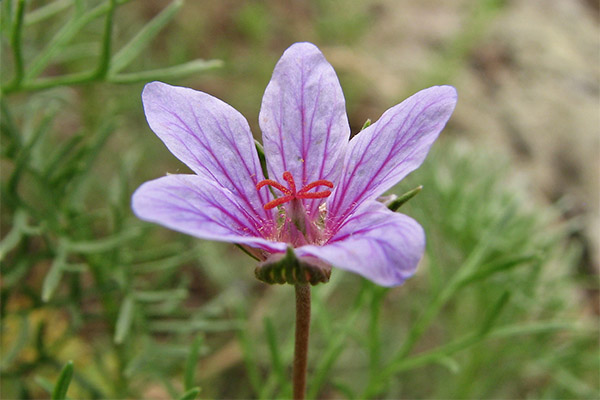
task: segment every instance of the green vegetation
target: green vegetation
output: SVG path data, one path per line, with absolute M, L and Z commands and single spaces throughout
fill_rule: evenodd
M 142 181 L 185 169 L 162 145 L 145 123 L 139 95 L 144 82 L 158 80 L 192 86 L 226 99 L 248 117 L 256 135 L 259 102 L 279 52 L 298 39 L 343 46 L 356 43 L 372 23 L 357 0 L 341 12 L 328 1 L 312 1 L 308 9 L 318 15 L 288 15 L 274 2 L 247 2 L 226 11 L 215 2 L 107 1 L 58 0 L 48 1 L 5 0 L 0 4 L 2 37 L 0 185 L 1 339 L 1 398 L 119 398 L 289 398 L 293 337 L 293 287 L 267 285 L 254 278 L 255 261 L 231 245 L 201 241 L 137 220 L 130 211 L 130 195 Z M 592 398 L 599 395 L 598 325 L 581 296 L 598 284 L 577 270 L 581 250 L 568 240 L 575 222 L 562 220 L 557 206 L 544 204 L 513 179 L 508 161 L 457 138 L 460 128 L 451 123 L 423 166 L 392 191 L 400 195 L 422 184 L 423 189 L 400 210 L 421 222 L 428 235 L 427 253 L 416 276 L 399 288 L 385 289 L 335 269 L 328 284 L 314 287 L 308 386 L 308 398 Z M 450 84 L 466 63 L 466 56 L 487 22 L 500 12 L 503 1 L 478 2 L 465 31 L 448 41 L 436 68 L 423 67 L 424 86 L 436 82 L 439 74 Z M 369 87 L 346 71 L 341 75 L 350 110 L 356 110 Z

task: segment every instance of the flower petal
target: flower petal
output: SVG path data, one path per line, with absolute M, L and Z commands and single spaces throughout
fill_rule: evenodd
M 402 284 L 405 280 L 414 274 L 418 263 L 424 253 L 425 237 L 422 227 L 413 219 L 405 215 L 392 212 L 379 202 L 370 202 L 363 205 L 351 216 L 344 223 L 336 234 L 323 246 L 310 245 L 301 247 L 294 251 L 300 256 L 311 255 L 329 263 L 335 267 L 356 273 L 382 286 L 394 286 Z
M 260 219 L 272 220 L 272 212 L 263 209 L 263 205 L 272 199 L 271 194 L 266 190 L 260 192 L 256 191 L 256 184 L 264 178 L 249 125 L 244 117 L 232 107 L 218 99 L 205 93 L 187 88 L 172 86 L 159 82 L 153 82 L 146 85 L 141 95 L 147 120 L 151 128 L 175 156 L 185 163 L 197 174 L 213 181 L 232 192 L 242 206 L 257 214 Z
M 132 208 L 135 214 L 141 219 L 160 224 L 174 230 L 204 239 L 244 244 L 271 252 L 284 252 L 287 244 L 268 240 L 275 226 L 265 225 L 256 220 L 255 216 L 239 204 L 235 195 L 215 182 L 197 175 L 171 175 L 147 182 L 137 189 L 132 198 Z
M 309 43 L 296 43 L 286 50 L 274 69 L 272 78 L 266 89 L 263 99 L 259 118 L 270 179 L 281 180 L 285 171 L 291 172 L 296 182 L 298 189 L 316 180 L 324 179 L 335 183 L 339 176 L 346 147 L 348 142 L 350 130 L 345 108 L 345 102 L 339 82 L 334 70 L 317 47 Z M 308 211 L 315 212 L 322 200 L 303 199 Z
M 376 198 L 421 165 L 431 146 L 450 117 L 455 106 L 457 98 L 456 90 L 450 86 L 437 86 L 421 91 L 385 112 L 378 121 L 351 139 L 346 155 L 341 180 L 328 202 L 329 215 L 339 224 L 362 202 Z

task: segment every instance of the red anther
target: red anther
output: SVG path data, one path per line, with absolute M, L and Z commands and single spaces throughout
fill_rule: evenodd
M 282 184 L 270 179 L 263 180 L 256 185 L 257 190 L 258 190 L 265 186 L 271 186 L 282 192 L 284 196 L 273 200 L 263 205 L 264 209 L 270 209 L 295 199 L 315 199 L 328 197 L 332 192 L 328 190 L 308 193 L 308 191 L 319 186 L 325 186 L 330 188 L 334 187 L 333 183 L 327 180 L 318 180 L 308 184 L 296 192 L 296 187 L 294 179 L 292 175 L 288 170 L 283 173 L 283 178 L 288 184 L 289 188 L 284 187 Z

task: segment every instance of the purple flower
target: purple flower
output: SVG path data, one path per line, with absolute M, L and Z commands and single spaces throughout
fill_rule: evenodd
M 420 165 L 454 109 L 457 97 L 455 89 L 449 86 L 438 86 L 423 90 L 385 112 L 380 119 L 349 140 L 350 132 L 342 90 L 333 68 L 314 44 L 298 43 L 287 49 L 277 64 L 263 98 L 259 121 L 262 132 L 269 179 L 265 180 L 249 125 L 241 114 L 221 100 L 202 92 L 157 82 L 146 84 L 142 96 L 146 117 L 150 126 L 172 153 L 196 173 L 169 175 L 143 184 L 133 195 L 132 208 L 138 217 L 199 238 L 236 243 L 251 249 L 262 260 L 281 256 L 290 245 L 298 258 L 315 257 L 327 264 L 359 274 L 383 286 L 398 285 L 413 274 L 424 251 L 425 236 L 422 227 L 408 216 L 390 211 L 376 199 Z

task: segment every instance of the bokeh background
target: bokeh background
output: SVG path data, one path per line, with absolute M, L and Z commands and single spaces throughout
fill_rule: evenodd
M 1 398 L 61 398 L 60 386 L 73 398 L 222 398 L 290 398 L 289 376 L 293 347 L 293 288 L 266 285 L 253 278 L 254 261 L 231 245 L 201 241 L 136 220 L 129 209 L 130 194 L 145 180 L 190 170 L 167 151 L 145 122 L 140 97 L 144 83 L 156 79 L 205 91 L 231 104 L 247 118 L 257 140 L 260 102 L 276 61 L 287 47 L 298 40 L 317 44 L 338 73 L 345 95 L 352 134 L 412 93 L 435 84 L 453 84 L 460 94 L 457 109 L 422 168 L 391 191 L 399 195 L 421 184 L 425 189 L 401 210 L 421 221 L 428 235 L 428 250 L 415 277 L 399 288 L 383 289 L 336 269 L 329 284 L 314 288 L 308 398 L 436 398 L 586 399 L 599 397 L 598 280 L 600 253 L 600 4 L 593 0 L 420 0 L 195 1 L 3 0 L 1 6 L 1 242 Z

